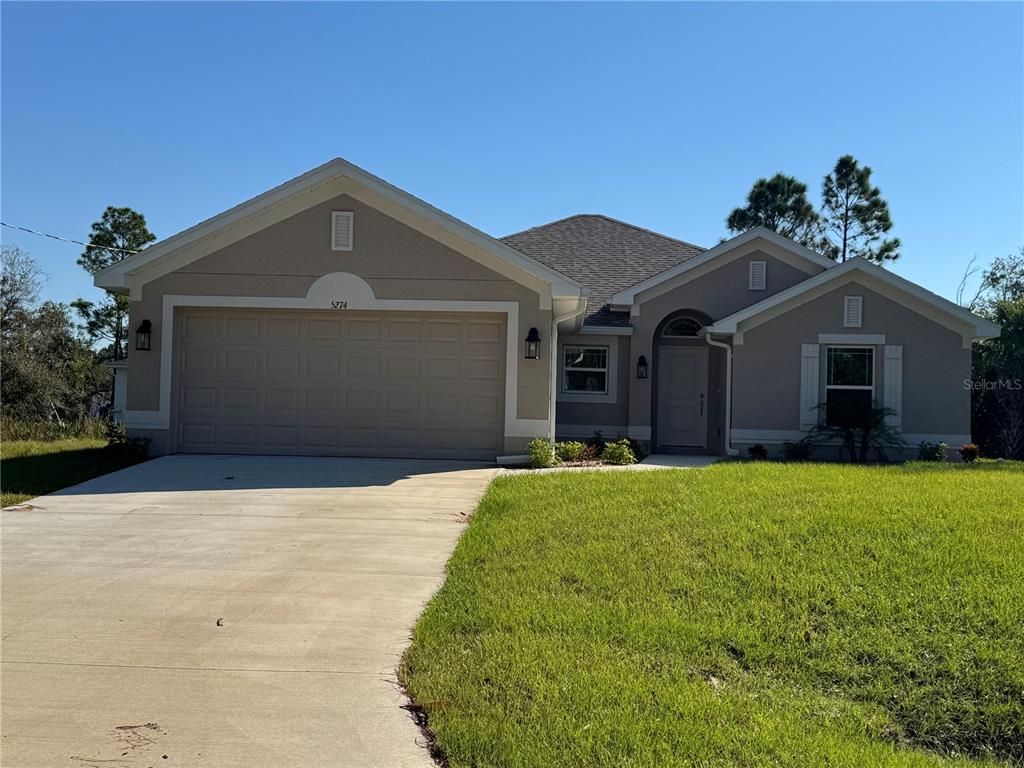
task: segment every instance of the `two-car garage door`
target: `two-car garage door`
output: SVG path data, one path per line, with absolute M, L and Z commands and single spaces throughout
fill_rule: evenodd
M 177 451 L 186 452 L 382 456 L 492 459 L 502 451 L 504 412 L 505 352 L 505 319 L 497 314 L 342 311 L 337 312 L 190 308 L 177 310 L 174 395 Z

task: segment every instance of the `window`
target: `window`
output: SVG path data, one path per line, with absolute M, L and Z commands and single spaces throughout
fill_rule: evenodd
M 353 212 L 340 212 L 336 211 L 332 212 L 331 221 L 332 228 L 331 235 L 331 251 L 353 251 Z
M 696 320 L 688 317 L 679 317 L 669 322 L 662 332 L 662 336 L 670 338 L 684 337 L 695 337 L 702 327 L 702 324 Z
M 767 263 L 764 261 L 751 261 L 749 264 L 749 290 L 766 290 L 766 271 Z
M 608 394 L 608 362 L 609 352 L 608 347 L 598 346 L 567 346 L 563 347 L 563 380 L 562 391 L 568 393 Z
M 874 347 L 828 347 L 827 352 L 826 391 L 826 423 L 831 426 L 840 426 L 857 423 L 872 406 L 873 388 Z
M 849 328 L 858 328 L 862 326 L 862 296 L 845 296 L 844 301 L 843 326 Z

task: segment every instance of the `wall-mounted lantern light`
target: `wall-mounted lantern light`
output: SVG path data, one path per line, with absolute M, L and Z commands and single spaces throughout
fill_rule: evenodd
M 525 359 L 540 359 L 540 347 L 541 339 L 536 327 L 531 327 L 525 340 Z
M 135 349 L 141 351 L 149 351 L 151 348 L 152 325 L 150 320 L 144 318 L 136 330 L 136 340 Z
M 637 371 L 636 375 L 638 379 L 648 379 L 648 364 L 645 355 L 640 355 L 637 362 Z

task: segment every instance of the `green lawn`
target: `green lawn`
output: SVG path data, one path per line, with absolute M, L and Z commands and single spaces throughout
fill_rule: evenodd
M 74 438 L 54 441 L 3 441 L 0 445 L 0 506 L 7 506 L 47 493 L 138 463 L 138 459 L 122 457 L 105 450 L 106 439 Z
M 931 766 L 1024 762 L 1024 464 L 865 466 L 736 463 L 696 470 L 538 474 L 501 477 L 491 487 L 448 564 L 448 578 L 419 621 L 400 673 L 409 693 L 424 710 L 440 751 L 454 768 L 473 766 Z

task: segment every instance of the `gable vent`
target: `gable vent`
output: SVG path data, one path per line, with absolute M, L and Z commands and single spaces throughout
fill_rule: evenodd
M 749 290 L 766 290 L 766 261 L 751 261 L 749 264 Z
M 844 299 L 844 307 L 843 326 L 849 328 L 858 328 L 862 326 L 862 296 L 846 296 Z
M 351 251 L 353 242 L 353 212 L 332 212 L 332 245 L 331 247 L 333 251 Z

